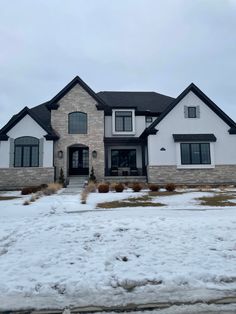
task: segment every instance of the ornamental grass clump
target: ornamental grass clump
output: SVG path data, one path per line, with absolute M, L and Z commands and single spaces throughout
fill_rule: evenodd
M 115 191 L 121 193 L 119 192 L 123 192 L 124 188 L 124 185 L 121 183 L 117 183 L 114 187 Z
M 109 184 L 105 183 L 100 183 L 98 186 L 98 192 L 101 193 L 108 193 L 109 191 Z

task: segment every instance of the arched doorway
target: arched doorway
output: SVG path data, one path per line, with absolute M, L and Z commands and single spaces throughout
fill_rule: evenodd
M 77 144 L 69 147 L 69 175 L 88 175 L 89 173 L 89 148 L 85 145 L 81 144 Z

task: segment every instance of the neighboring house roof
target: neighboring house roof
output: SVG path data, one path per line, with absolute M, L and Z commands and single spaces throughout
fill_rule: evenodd
M 23 108 L 20 112 L 12 117 L 9 121 L 0 131 L 0 140 L 8 140 L 8 136 L 7 134 L 9 131 L 11 129 L 23 118 L 27 115 L 28 115 L 40 125 L 47 133 L 44 137 L 48 140 L 54 140 L 59 138 L 55 131 L 52 128 L 50 124 L 50 113 L 45 104 L 43 104 L 30 109 L 27 107 Z
M 161 114 L 149 127 L 145 129 L 141 136 L 142 137 L 147 136 L 150 134 L 156 134 L 157 130 L 155 128 L 165 117 L 187 94 L 191 91 L 197 96 L 211 109 L 227 124 L 228 124 L 230 128 L 229 131 L 230 134 L 236 134 L 236 123 L 226 114 L 209 98 L 193 83 L 191 83 Z
M 217 139 L 216 138 L 214 134 L 173 134 L 174 141 L 177 142 L 182 142 L 197 141 L 201 141 L 216 142 Z
M 174 98 L 167 96 L 154 92 L 138 92 L 118 91 L 120 92 L 114 91 L 103 91 L 96 94 L 111 108 L 136 108 L 136 115 L 159 115 L 173 102 Z M 111 114 L 111 109 L 110 112 Z

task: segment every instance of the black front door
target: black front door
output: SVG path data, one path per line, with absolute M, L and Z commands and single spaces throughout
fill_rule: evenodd
M 89 152 L 88 148 L 74 147 L 69 149 L 69 175 L 88 175 L 89 173 Z

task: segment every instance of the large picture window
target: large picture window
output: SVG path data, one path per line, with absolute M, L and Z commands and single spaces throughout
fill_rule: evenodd
M 115 131 L 118 132 L 132 132 L 133 130 L 132 115 L 132 111 L 116 111 L 115 114 Z
M 129 150 L 127 149 L 123 149 L 119 150 L 111 150 L 111 166 L 112 168 L 125 167 L 136 168 L 136 150 L 134 149 Z
M 72 112 L 74 113 L 70 113 L 68 119 L 68 130 L 69 134 L 87 134 L 87 114 L 82 112 Z
M 181 143 L 181 164 L 185 165 L 192 164 L 211 164 L 210 151 L 210 144 L 208 143 Z
M 39 165 L 39 141 L 37 138 L 31 137 L 22 137 L 15 139 L 14 146 L 15 157 L 14 162 L 14 166 L 17 167 L 38 167 Z

